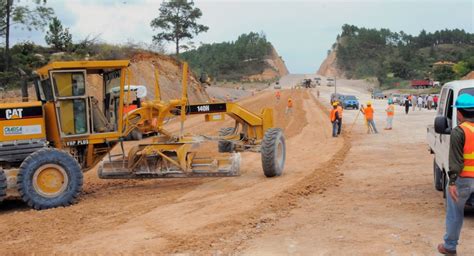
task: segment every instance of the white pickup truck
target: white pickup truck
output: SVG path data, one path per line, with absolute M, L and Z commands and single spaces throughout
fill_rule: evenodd
M 442 87 L 436 117 L 433 125 L 428 126 L 427 131 L 427 138 L 430 150 L 431 153 L 435 155 L 433 163 L 434 183 L 436 190 L 443 191 L 443 195 L 446 195 L 445 191 L 448 183 L 449 159 L 450 131 L 458 125 L 456 108 L 453 106 L 459 95 L 466 93 L 474 95 L 474 80 L 466 80 L 464 81 L 455 81 L 447 83 Z M 473 193 L 467 203 L 474 206 L 474 194 Z

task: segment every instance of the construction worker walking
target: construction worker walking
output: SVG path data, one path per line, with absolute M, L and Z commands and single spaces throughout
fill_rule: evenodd
M 474 192 L 474 96 L 467 94 L 461 94 L 455 102 L 458 120 L 461 124 L 453 129 L 450 136 L 449 159 L 449 185 L 446 194 L 446 232 L 444 236 L 444 244 L 439 244 L 437 249 L 441 254 L 455 255 L 458 242 L 464 218 L 464 209 L 467 201 Z
M 285 114 L 288 114 L 293 112 L 293 102 L 291 98 L 292 97 L 288 98 L 286 111 Z
M 369 101 L 368 103 L 367 101 L 367 106 L 365 109 L 362 104 L 360 111 L 365 115 L 365 117 L 367 125 L 367 132 L 368 134 L 372 132 L 377 133 L 378 133 L 377 129 L 376 128 L 374 120 L 373 121 L 374 115 L 374 111 L 372 107 L 372 103 Z
M 385 130 L 392 130 L 393 119 L 394 115 L 395 109 L 393 102 L 390 100 L 389 99 L 388 106 L 385 111 L 386 111 L 387 115 L 387 122 Z
M 332 124 L 332 135 L 333 137 L 337 137 L 338 135 L 339 117 L 339 113 L 337 109 L 338 105 L 335 101 L 332 105 L 333 105 L 333 108 L 330 113 L 330 120 Z
M 281 95 L 280 91 L 276 91 L 275 96 L 277 101 L 279 101 L 281 96 Z
M 338 135 L 341 134 L 342 124 L 342 115 L 343 109 L 340 103 L 341 102 L 336 102 L 337 106 L 338 116 L 338 131 L 337 133 Z

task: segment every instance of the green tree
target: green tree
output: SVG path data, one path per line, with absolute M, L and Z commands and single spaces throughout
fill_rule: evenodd
M 460 61 L 453 66 L 453 70 L 459 78 L 465 75 L 470 72 L 469 63 L 468 63 L 464 61 Z
M 25 4 L 29 1 L 11 0 L 0 0 L 1 7 L 0 8 L 0 36 L 5 37 L 4 62 L 4 70 L 8 72 L 10 64 L 9 45 L 10 30 L 11 26 L 22 26 L 29 30 L 37 30 L 43 28 L 51 18 L 54 12 L 53 9 L 45 6 L 47 0 L 30 0 L 34 5 Z
M 439 66 L 435 68 L 434 68 L 433 72 L 434 74 L 435 80 L 439 81 L 442 83 L 444 83 L 455 79 L 455 73 L 451 67 L 447 66 Z
M 196 35 L 202 32 L 206 32 L 209 28 L 207 26 L 199 24 L 196 21 L 203 15 L 200 9 L 194 6 L 194 2 L 185 0 L 172 0 L 168 1 L 164 1 L 159 8 L 160 16 L 152 20 L 150 25 L 154 30 L 158 30 L 159 33 L 153 36 L 153 42 L 160 42 L 165 41 L 170 42 L 174 42 L 176 47 L 176 55 L 179 56 L 179 51 L 182 41 L 187 39 L 191 39 Z
M 54 49 L 59 50 L 64 50 L 68 51 L 70 48 L 72 44 L 72 37 L 70 33 L 68 28 L 63 29 L 63 27 L 60 20 L 56 17 L 54 17 L 52 21 L 49 25 L 49 30 L 46 35 L 45 38 L 46 43 L 54 48 Z

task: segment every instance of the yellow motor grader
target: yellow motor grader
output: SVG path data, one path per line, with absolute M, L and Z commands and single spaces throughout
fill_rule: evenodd
M 264 176 L 271 177 L 282 175 L 285 161 L 285 140 L 281 129 L 274 128 L 272 108 L 264 108 L 260 114 L 253 113 L 235 103 L 215 103 L 189 104 L 187 95 L 188 65 L 183 63 L 182 94 L 181 99 L 161 100 L 157 72 L 155 74 L 155 100 L 141 102 L 138 108 L 125 112 L 130 100 L 130 82 L 132 74 L 127 60 L 110 61 L 87 61 L 53 62 L 37 70 L 35 85 L 38 102 L 0 104 L 0 201 L 10 198 L 20 198 L 36 210 L 70 205 L 77 201 L 82 189 L 83 173 L 99 164 L 98 174 L 100 178 L 109 179 L 234 176 L 239 175 L 240 153 L 245 151 L 260 152 Z M 188 115 L 204 115 L 206 121 L 222 121 L 226 115 L 235 120 L 235 126 L 222 128 L 218 135 L 191 135 L 184 132 L 184 123 Z M 124 141 L 131 133 L 139 131 L 156 132 L 157 136 L 140 142 L 125 153 Z M 208 140 L 217 140 L 219 152 L 209 156 L 199 154 L 198 144 Z M 165 122 L 173 118 L 180 122 L 179 134 L 174 134 L 165 128 Z

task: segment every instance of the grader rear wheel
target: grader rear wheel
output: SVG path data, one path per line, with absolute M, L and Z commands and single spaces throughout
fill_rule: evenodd
M 0 170 L 0 202 L 2 202 L 6 195 L 7 184 L 7 180 L 4 172 L 1 168 Z
M 284 136 L 282 130 L 278 128 L 271 128 L 266 131 L 261 147 L 261 157 L 263 170 L 266 177 L 271 177 L 280 176 L 283 172 L 286 156 L 286 146 Z
M 18 176 L 17 183 L 21 197 L 29 206 L 38 210 L 70 205 L 76 202 L 82 188 L 83 175 L 78 164 L 74 158 L 65 152 L 54 149 L 46 149 L 46 148 L 35 152 L 26 158 L 21 165 Z

